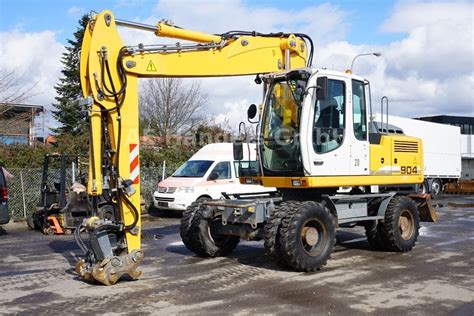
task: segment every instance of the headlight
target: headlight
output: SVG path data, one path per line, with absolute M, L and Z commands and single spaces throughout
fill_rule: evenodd
M 179 187 L 177 191 L 177 192 L 188 193 L 193 193 L 194 191 L 194 187 Z

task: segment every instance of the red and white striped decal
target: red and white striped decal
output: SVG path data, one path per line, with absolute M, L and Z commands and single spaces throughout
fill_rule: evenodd
M 130 144 L 130 178 L 133 182 L 133 184 L 139 184 L 139 146 L 136 144 Z

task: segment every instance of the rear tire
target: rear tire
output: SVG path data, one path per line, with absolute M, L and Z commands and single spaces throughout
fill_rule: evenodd
M 35 222 L 34 215 L 33 213 L 29 213 L 31 214 L 27 215 L 26 220 L 27 225 L 30 230 L 35 230 L 36 228 Z
M 276 206 L 275 209 L 270 216 L 265 222 L 264 229 L 264 245 L 267 255 L 275 261 L 277 265 L 283 268 L 287 268 L 288 266 L 285 261 L 283 257 L 280 241 L 280 231 L 282 220 L 289 211 L 288 202 L 283 202 Z
M 374 221 L 367 221 L 364 226 L 365 228 L 365 232 L 369 245 L 375 250 L 381 251 L 386 250 L 387 250 L 387 242 L 385 234 L 383 230 L 383 224 L 376 220 L 372 220 Z
M 280 240 L 283 256 L 287 264 L 296 271 L 308 272 L 318 270 L 327 263 L 334 248 L 336 242 L 335 233 L 332 216 L 329 211 L 319 203 L 310 201 L 306 202 L 293 202 L 289 203 L 289 211 L 282 220 L 282 224 L 280 230 Z
M 384 234 L 387 242 L 386 246 L 389 251 L 403 252 L 410 251 L 414 246 L 417 240 L 419 233 L 420 222 L 418 209 L 414 201 L 407 197 L 403 196 L 395 196 L 390 202 L 385 213 L 385 217 L 382 231 Z

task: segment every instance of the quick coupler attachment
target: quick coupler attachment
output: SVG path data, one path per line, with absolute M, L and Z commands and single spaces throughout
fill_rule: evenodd
M 140 249 L 135 249 L 128 253 L 123 242 L 125 232 L 122 225 L 113 224 L 106 220 L 102 220 L 96 217 L 87 218 L 76 230 L 75 235 L 76 242 L 86 255 L 86 259 L 81 259 L 76 263 L 75 270 L 79 275 L 83 279 L 91 282 L 96 281 L 106 285 L 113 285 L 123 276 L 127 275 L 132 279 L 138 279 L 142 272 L 137 270 L 144 257 L 144 252 Z M 89 233 L 90 237 L 90 243 L 86 244 L 82 239 L 80 235 L 81 231 Z

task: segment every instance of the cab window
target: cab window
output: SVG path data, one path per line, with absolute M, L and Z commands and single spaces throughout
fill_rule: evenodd
M 328 80 L 328 94 L 326 99 L 322 100 L 318 100 L 315 106 L 315 110 L 313 130 L 313 146 L 316 153 L 325 153 L 336 149 L 343 144 L 345 128 L 345 85 L 343 81 L 333 80 Z
M 353 123 L 354 134 L 356 139 L 364 141 L 367 140 L 367 124 L 366 120 L 367 116 L 365 97 L 365 88 L 364 83 L 360 81 L 352 80 L 352 86 L 353 108 Z
M 214 168 L 211 172 L 209 178 L 216 180 L 231 179 L 231 167 L 230 162 L 219 162 Z
M 241 173 L 245 175 L 256 174 L 258 173 L 258 165 L 256 161 L 247 161 L 243 160 L 245 161 L 235 161 L 234 163 L 234 167 L 235 173 L 237 178 L 240 177 Z

